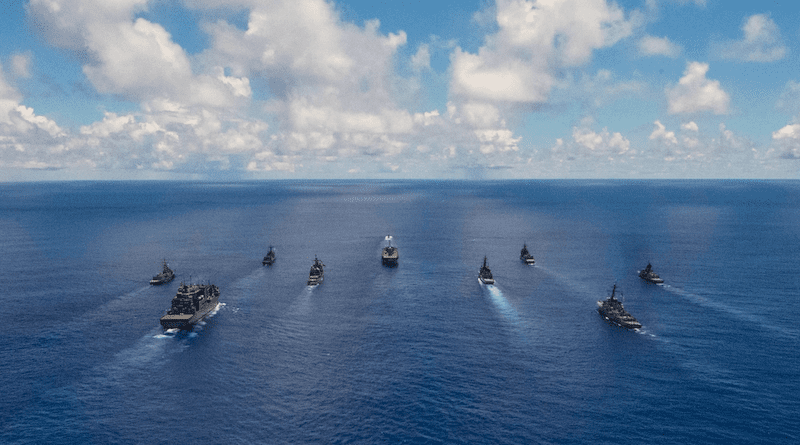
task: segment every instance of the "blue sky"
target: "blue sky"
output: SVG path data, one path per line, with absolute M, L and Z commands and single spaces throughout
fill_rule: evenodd
M 798 178 L 800 163 L 800 9 L 795 3 L 706 0 L 646 0 L 610 2 L 603 0 L 354 1 L 176 0 L 33 0 L 3 2 L 0 6 L 0 180 L 105 179 L 410 178 Z

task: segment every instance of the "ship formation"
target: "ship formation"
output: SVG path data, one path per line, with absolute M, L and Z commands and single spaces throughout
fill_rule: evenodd
M 656 284 L 661 284 L 665 282 L 658 274 L 653 271 L 650 263 L 648 263 L 645 269 L 639 272 L 639 277 L 649 282 Z
M 495 284 L 491 271 L 487 265 L 487 257 L 485 257 L 483 264 L 479 272 L 479 281 L 484 284 L 491 285 Z
M 606 300 L 597 302 L 599 306 L 598 311 L 605 320 L 610 323 L 628 329 L 638 329 L 643 326 L 630 314 L 624 309 L 622 302 L 615 298 L 616 284 L 614 284 L 611 295 Z
M 523 247 L 520 254 L 520 258 L 525 264 L 530 265 L 534 265 L 535 261 L 534 257 L 530 253 L 527 248 L 526 244 L 523 244 Z
M 210 284 L 205 285 L 201 284 L 194 284 L 188 285 L 182 282 L 177 293 L 173 298 L 171 306 L 167 314 L 160 318 L 160 323 L 164 329 L 172 329 L 176 328 L 185 330 L 190 329 L 198 322 L 203 319 L 206 315 L 217 307 L 220 292 L 216 285 Z
M 163 262 L 163 267 L 162 272 L 154 276 L 150 281 L 150 285 L 158 285 L 167 283 L 173 280 L 175 276 L 173 271 L 169 268 L 165 259 Z
M 273 246 L 269 246 L 269 250 L 267 254 L 262 261 L 262 265 L 271 266 L 272 266 L 275 261 L 276 257 L 275 250 L 274 252 Z
M 181 283 L 168 311 L 159 321 L 165 329 L 190 329 L 217 307 L 220 293 L 218 287 L 212 284 L 189 284 Z M 614 284 L 610 295 L 605 301 L 598 301 L 598 311 L 607 322 L 628 329 L 639 329 L 642 325 L 624 309 L 622 302 L 616 298 L 616 284 Z M 382 264 L 394 268 L 398 263 L 399 253 L 397 248 L 391 244 L 392 236 L 386 236 L 387 245 L 381 250 Z M 317 286 L 324 281 L 324 265 L 316 256 L 311 267 L 307 283 L 308 286 Z M 172 281 L 175 275 L 164 259 L 162 272 L 152 278 L 149 284 L 158 285 Z M 487 264 L 489 258 L 485 257 L 478 276 L 479 282 L 485 285 L 494 285 L 495 281 L 491 271 Z M 649 282 L 660 284 L 664 281 L 652 270 L 652 266 L 648 263 L 647 267 L 639 273 L 639 277 Z M 535 264 L 535 260 L 524 243 L 520 255 L 520 260 L 529 265 Z M 271 266 L 276 258 L 274 249 L 271 245 L 267 254 L 262 261 L 262 265 Z
M 310 270 L 307 285 L 310 286 L 315 286 L 321 284 L 324 279 L 324 269 L 323 271 L 324 264 L 315 256 L 314 262 Z
M 393 267 L 397 266 L 399 257 L 399 253 L 397 248 L 391 245 L 392 236 L 386 236 L 386 240 L 388 241 L 388 245 L 382 249 L 382 264 L 385 266 Z

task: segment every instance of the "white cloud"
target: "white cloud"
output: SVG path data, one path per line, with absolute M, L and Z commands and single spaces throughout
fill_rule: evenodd
M 412 68 L 416 71 L 420 71 L 430 69 L 430 55 L 429 46 L 426 44 L 421 44 L 418 48 L 417 52 L 412 56 L 411 61 Z
M 790 125 L 787 125 L 777 131 L 772 133 L 772 138 L 776 140 L 785 139 L 793 139 L 800 140 L 800 124 L 794 124 Z
M 678 84 L 672 87 L 667 87 L 665 91 L 668 103 L 668 110 L 670 114 L 691 113 L 706 111 L 711 111 L 717 114 L 727 114 L 730 100 L 728 95 L 720 86 L 719 81 L 706 79 L 706 74 L 709 69 L 709 64 L 697 62 L 689 62 L 685 71 Z
M 712 50 L 717 53 L 723 58 L 751 62 L 773 62 L 784 58 L 788 53 L 788 49 L 781 39 L 779 28 L 768 14 L 756 14 L 747 18 L 741 28 L 744 34 L 742 40 L 733 40 L 716 43 L 712 45 Z
M 685 131 L 689 131 L 696 132 L 700 131 L 698 125 L 693 121 L 689 121 L 691 122 L 681 124 L 681 129 Z
M 575 145 L 584 149 L 580 152 L 596 155 L 621 155 L 630 151 L 630 141 L 618 132 L 611 133 L 605 128 L 599 133 L 587 128 L 583 128 L 573 127 L 573 131 L 572 135 Z
M 612 45 L 632 32 L 632 23 L 626 20 L 623 11 L 613 3 L 609 4 L 604 0 L 554 0 L 550 1 L 498 0 L 496 4 L 496 21 L 499 29 L 496 34 L 487 37 L 486 43 L 475 55 L 458 48 L 451 54 L 451 92 L 475 100 L 535 103 L 545 102 L 556 79 L 558 69 L 579 66 L 589 61 L 593 50 Z
M 659 121 L 657 120 L 653 122 L 656 127 L 649 137 L 650 140 L 662 140 L 668 143 L 673 144 L 677 144 L 678 142 L 674 132 L 670 131 L 666 131 L 666 127 Z
M 674 58 L 680 54 L 682 50 L 680 46 L 671 41 L 666 37 L 658 37 L 646 35 L 640 39 L 637 45 L 640 55 L 647 56 L 664 56 Z

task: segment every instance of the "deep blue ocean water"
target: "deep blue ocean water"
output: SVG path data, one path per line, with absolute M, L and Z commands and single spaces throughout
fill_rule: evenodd
M 800 435 L 800 181 L 722 181 L 279 181 L 231 183 L 163 182 L 0 183 L 0 377 L 0 443 L 548 443 L 799 443 Z M 219 309 L 189 333 L 162 332 L 157 319 L 167 310 L 180 282 L 213 282 L 221 290 Z M 606 325 L 595 309 L 616 282 L 626 307 L 644 326 L 638 333 Z M 390 233 L 401 255 L 398 268 L 381 267 L 380 251 Z M 163 287 L 147 285 L 165 258 L 179 277 Z M 326 264 L 324 284 L 310 289 L 305 283 L 315 254 Z M 643 282 L 636 275 L 649 261 L 666 282 L 662 287 Z M 482 287 L 476 276 L 485 255 L 498 283 Z M 278 260 L 271 269 L 260 265 L 269 245 L 275 245 Z M 523 242 L 537 260 L 532 268 L 518 261 Z

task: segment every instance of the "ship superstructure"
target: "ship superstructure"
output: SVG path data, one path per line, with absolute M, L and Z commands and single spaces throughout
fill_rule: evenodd
M 608 322 L 621 327 L 629 329 L 638 329 L 643 326 L 630 314 L 624 309 L 622 302 L 615 298 L 616 284 L 614 284 L 611 295 L 605 301 L 598 301 L 598 311 L 604 319 Z
M 172 300 L 171 307 L 167 313 L 160 320 L 161 325 L 166 329 L 190 329 L 194 324 L 203 319 L 206 315 L 217 307 L 219 297 L 220 293 L 218 287 L 212 284 L 189 284 L 181 283 L 177 293 Z

